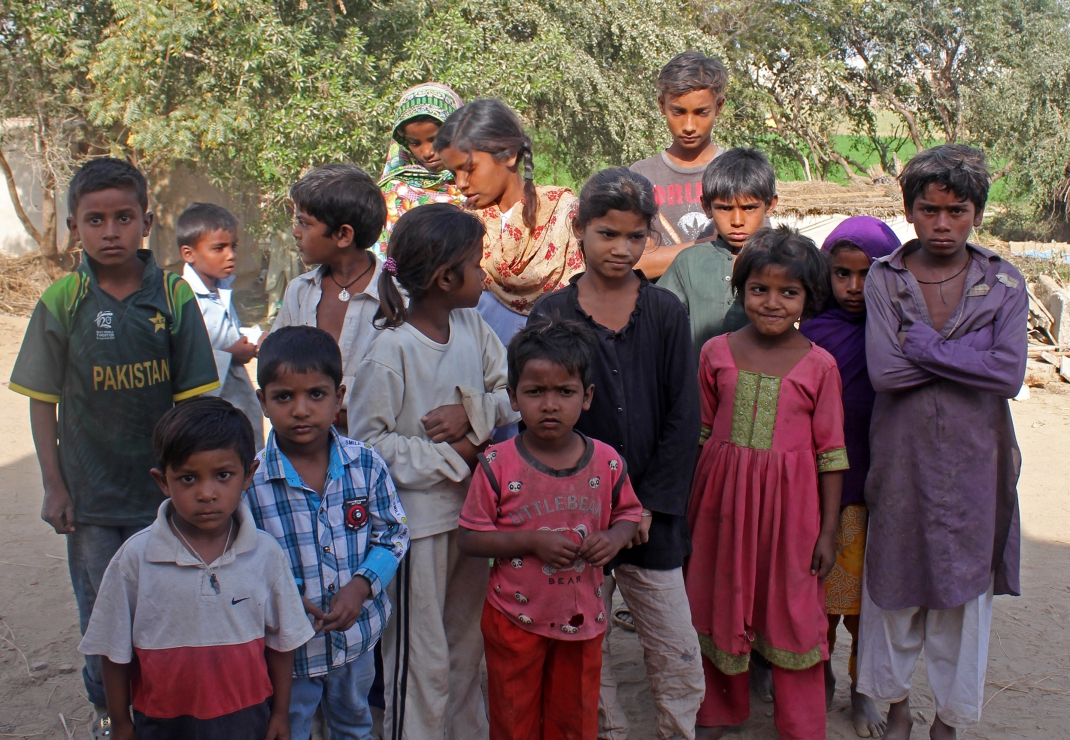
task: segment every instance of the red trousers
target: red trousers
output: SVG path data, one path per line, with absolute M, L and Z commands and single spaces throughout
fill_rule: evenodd
M 774 665 L 771 670 L 774 690 L 774 721 L 782 740 L 824 740 L 826 736 L 826 718 L 823 664 L 820 662 L 811 668 L 800 671 L 787 670 Z M 732 676 L 724 674 L 704 655 L 702 659 L 706 683 L 705 697 L 697 716 L 697 725 L 709 727 L 732 726 L 743 723 L 750 715 L 750 689 L 748 672 Z
M 598 732 L 598 712 L 603 635 L 583 641 L 553 640 L 520 628 L 487 602 L 484 606 L 481 622 L 488 675 L 490 740 L 596 740 Z

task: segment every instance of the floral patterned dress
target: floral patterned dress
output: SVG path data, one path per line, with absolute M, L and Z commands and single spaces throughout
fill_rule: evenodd
M 784 378 L 740 370 L 736 365 L 725 334 L 709 341 L 702 350 L 699 373 L 702 413 L 702 445 L 688 513 L 694 548 L 684 576 L 692 614 L 704 656 L 726 675 L 739 675 L 748 669 L 751 650 L 756 650 L 776 666 L 801 671 L 828 657 L 824 583 L 809 572 L 821 522 L 818 474 L 848 468 L 844 443 L 840 377 L 833 357 L 815 345 Z
M 571 226 L 578 202 L 572 190 L 564 187 L 536 186 L 538 203 L 535 229 L 529 230 L 523 222 L 523 200 L 510 210 L 503 224 L 503 213 L 495 205 L 477 212 L 486 228 L 482 266 L 486 273 L 484 285 L 500 302 L 515 312 L 527 315 L 538 298 L 568 285 L 569 279 L 584 268 L 584 259 Z

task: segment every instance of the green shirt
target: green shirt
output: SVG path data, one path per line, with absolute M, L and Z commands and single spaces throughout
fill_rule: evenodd
M 737 330 L 747 325 L 749 321 L 742 306 L 733 294 L 730 281 L 735 257 L 728 244 L 720 236 L 715 241 L 699 243 L 682 251 L 674 260 L 657 285 L 674 292 L 688 310 L 693 348 L 693 358 L 697 369 L 701 348 L 712 337 Z
M 76 523 L 109 526 L 146 526 L 152 523 L 163 497 L 149 470 L 155 465 L 151 439 L 156 422 L 174 403 L 219 387 L 212 349 L 192 290 L 178 275 L 159 269 L 148 250 L 140 250 L 137 257 L 145 262 L 142 287 L 120 302 L 100 288 L 88 260 L 46 290 L 34 310 L 11 377 L 10 389 L 40 401 L 59 404 L 59 458 L 62 477 L 74 504 Z

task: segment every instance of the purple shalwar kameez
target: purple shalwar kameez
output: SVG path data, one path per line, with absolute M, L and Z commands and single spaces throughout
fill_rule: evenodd
M 858 692 L 884 702 L 898 703 L 908 699 L 918 658 L 923 650 L 937 717 L 952 728 L 966 728 L 981 720 L 994 594 L 1019 594 L 1019 528 L 1016 484 L 1021 463 L 1007 399 L 1018 394 L 1025 372 L 1027 292 L 1021 273 L 994 253 L 969 244 L 971 260 L 958 306 L 944 326 L 934 329 L 919 285 L 902 260 L 921 247 L 916 239 L 873 264 L 865 284 L 868 371 L 877 395 L 871 425 L 871 463 L 865 493 L 870 515 L 861 613 Z
M 903 258 L 921 247 L 916 239 L 873 264 L 865 284 L 868 370 L 877 395 L 871 423 L 871 464 L 865 492 L 870 518 L 865 574 L 870 599 L 884 610 L 911 608 L 952 609 L 986 592 L 994 581 L 994 594 L 1019 594 L 1019 556 L 1020 534 L 1016 486 L 1021 462 L 1008 402 L 1021 388 L 1027 360 L 1027 289 L 1021 273 L 993 252 L 968 244 L 972 260 L 958 307 L 943 327 L 934 328 L 918 283 L 904 265 Z

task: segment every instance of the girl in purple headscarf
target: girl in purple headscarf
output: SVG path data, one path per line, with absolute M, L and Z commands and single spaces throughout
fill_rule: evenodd
M 852 638 L 851 655 L 849 662 L 853 724 L 859 737 L 877 737 L 884 733 L 885 722 L 871 699 L 856 692 L 859 612 L 861 607 L 863 561 L 868 514 L 863 495 L 869 464 L 869 427 L 875 396 L 866 365 L 864 282 L 873 261 L 889 255 L 900 246 L 900 241 L 888 225 L 874 217 L 860 216 L 846 219 L 825 240 L 822 250 L 829 258 L 832 296 L 825 311 L 801 325 L 800 331 L 810 340 L 835 357 L 842 377 L 845 439 L 850 468 L 843 476 L 840 524 L 836 542 L 837 557 L 836 564 L 826 579 L 826 602 L 829 624 L 828 641 L 830 655 L 834 649 L 836 632 L 841 616 Z M 827 703 L 831 704 L 835 688 L 835 677 L 829 660 L 825 665 Z

